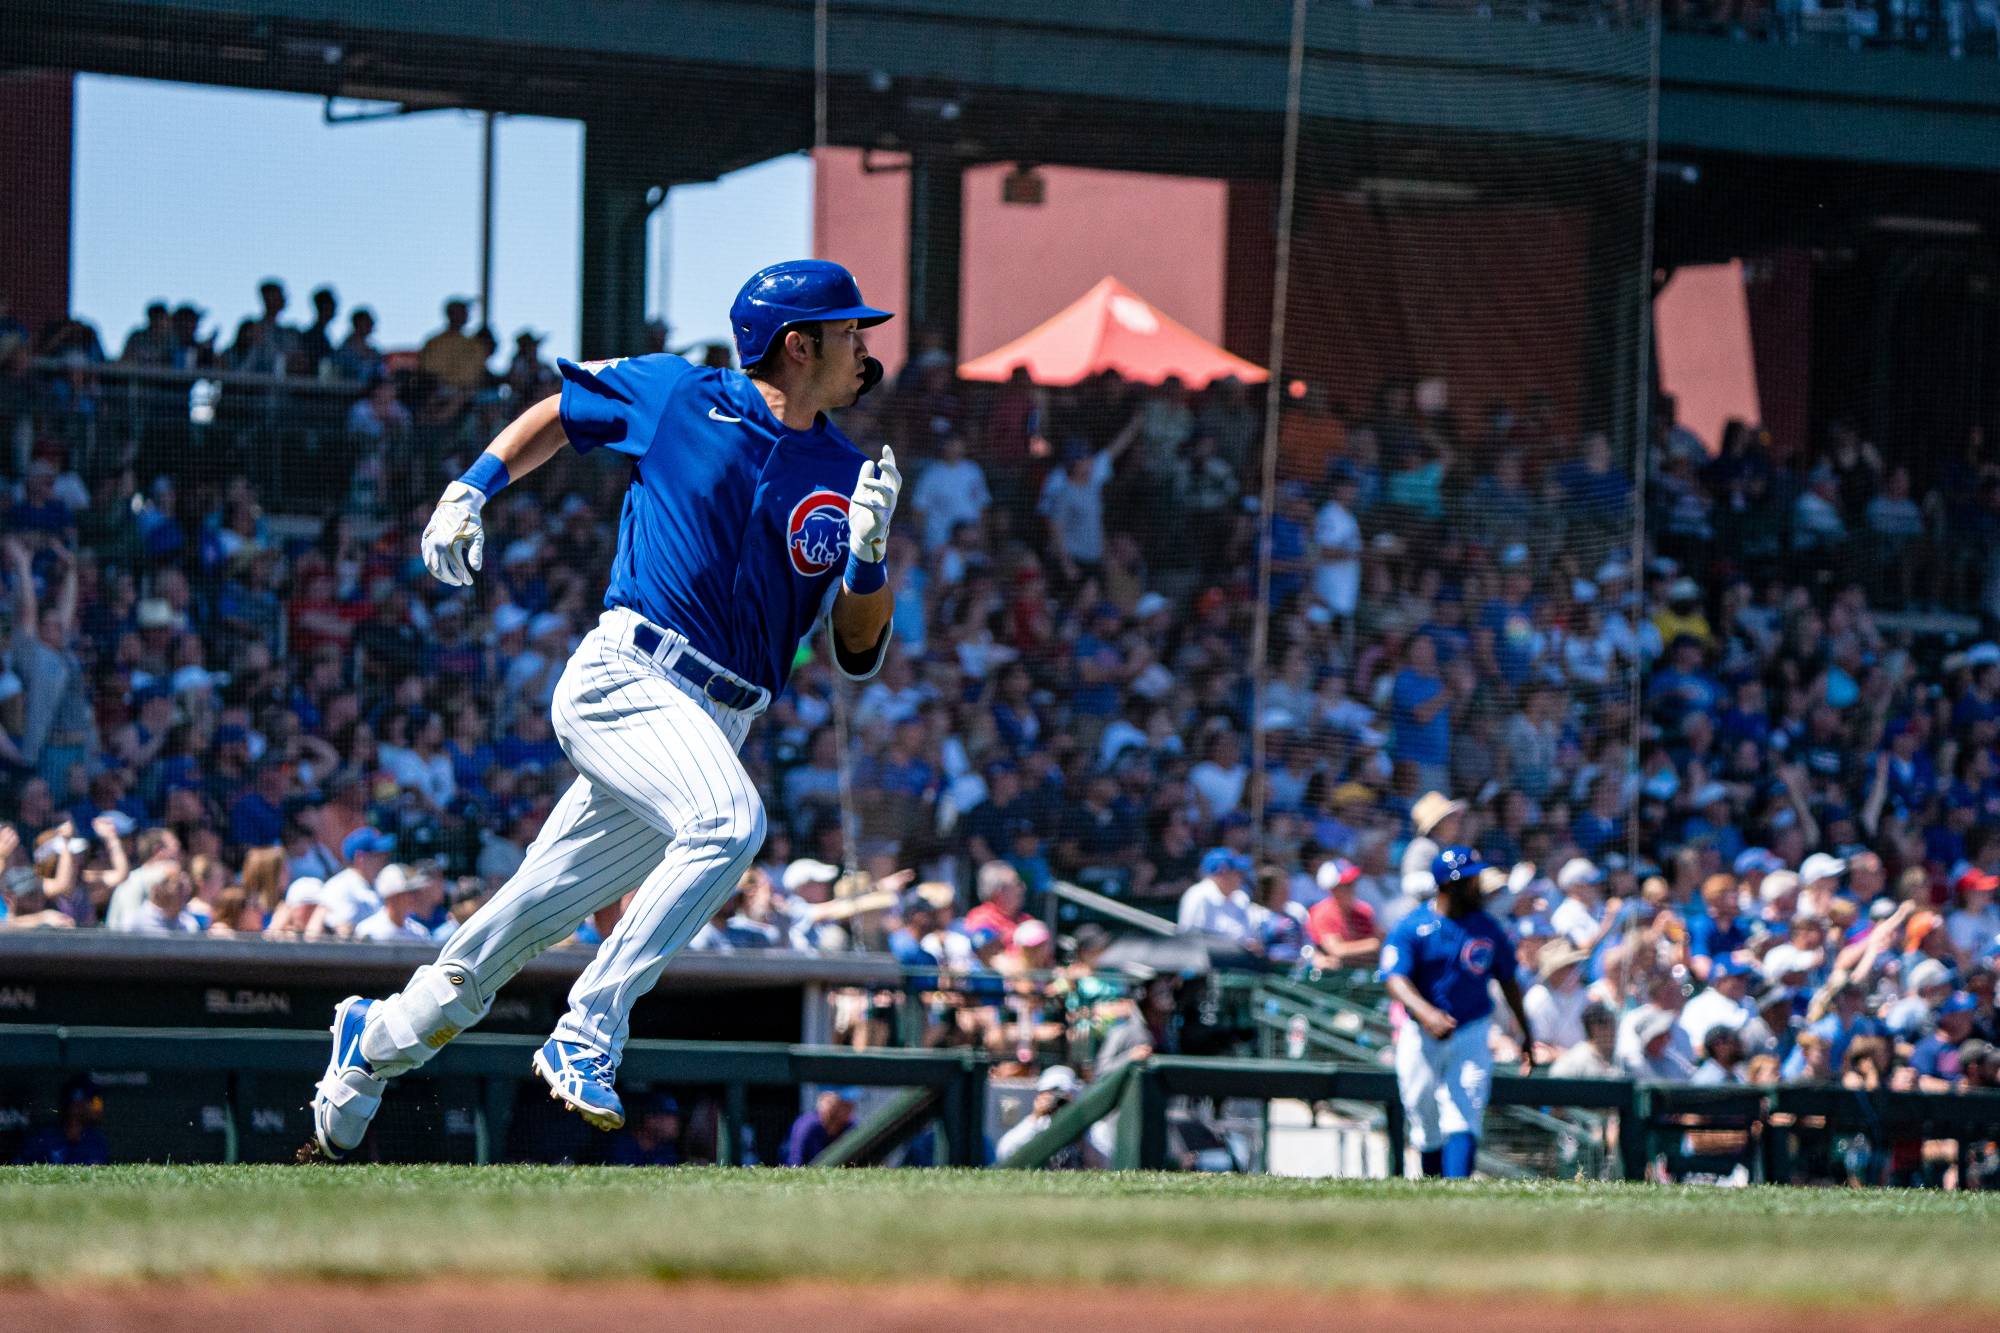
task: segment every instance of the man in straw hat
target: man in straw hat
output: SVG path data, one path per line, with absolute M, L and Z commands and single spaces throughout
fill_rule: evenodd
M 1406 879 L 1405 890 L 1419 897 L 1429 896 L 1431 885 L 1417 886 L 1412 877 L 1427 878 L 1434 862 L 1443 848 L 1454 845 L 1458 840 L 1466 804 L 1435 790 L 1425 793 L 1411 808 L 1413 837 L 1404 850 L 1400 868 Z

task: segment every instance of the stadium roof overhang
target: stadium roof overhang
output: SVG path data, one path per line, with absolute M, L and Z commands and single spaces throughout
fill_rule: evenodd
M 635 172 L 655 184 L 701 180 L 814 143 L 814 0 L 246 0 L 17 0 L 0 9 L 0 62 L 396 103 L 408 109 L 465 107 L 614 124 Z M 929 153 L 945 161 L 1066 164 L 1255 180 L 1277 176 L 1287 79 L 1289 4 L 1164 4 L 1146 0 L 830 0 L 826 131 L 831 144 Z M 1898 52 L 1776 47 L 1670 34 L 1660 41 L 1658 246 L 1664 264 L 1723 257 L 1778 243 L 1838 244 L 1893 202 L 1897 213 L 1932 220 L 2000 221 L 2000 85 L 1989 64 Z M 1518 198 L 1589 199 L 1590 181 L 1626 180 L 1645 161 L 1647 46 L 1642 34 L 1323 3 L 1309 10 L 1302 160 L 1318 180 L 1443 181 Z M 1604 187 L 1595 198 L 1629 203 L 1638 192 Z
M 19 0 L 0 8 L 0 47 L 14 63 L 432 106 L 460 106 L 591 120 L 607 116 L 653 124 L 675 169 L 723 169 L 813 143 L 815 43 L 813 0 L 466 0 Z M 1290 6 L 1281 3 L 1185 5 L 1113 0 L 832 0 L 827 48 L 830 141 L 859 146 L 947 146 L 968 159 L 1064 163 L 1237 177 L 1275 175 L 1286 86 Z M 1313 122 L 1371 124 L 1370 160 L 1354 169 L 1518 170 L 1492 161 L 1496 144 L 1529 156 L 1547 145 L 1643 147 L 1646 41 L 1635 33 L 1323 3 L 1309 11 L 1306 113 Z M 1662 150 L 1985 171 L 2000 163 L 2000 87 L 1988 65 L 1894 52 L 1757 46 L 1671 34 L 1660 43 Z M 690 162 L 690 139 L 721 137 L 707 164 Z M 1358 142 L 1354 134 L 1325 134 L 1326 144 Z

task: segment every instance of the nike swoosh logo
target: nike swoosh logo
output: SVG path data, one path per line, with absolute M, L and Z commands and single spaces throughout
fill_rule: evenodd
M 740 423 L 742 418 L 723 414 L 717 408 L 711 407 L 706 414 L 713 421 L 724 423 Z

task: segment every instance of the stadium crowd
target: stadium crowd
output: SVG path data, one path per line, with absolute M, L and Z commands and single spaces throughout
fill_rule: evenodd
M 2000 504 L 2000 466 L 1981 437 L 1921 476 L 1842 425 L 1805 455 L 1736 424 L 1713 455 L 1662 406 L 1647 456 L 1643 559 L 1634 561 L 1636 478 L 1607 435 L 1565 425 L 1548 393 L 1458 413 L 1442 380 L 1387 384 L 1369 405 L 1287 399 L 1266 570 L 1260 569 L 1262 391 L 1094 379 L 1070 389 L 962 383 L 938 339 L 920 338 L 904 368 L 841 423 L 863 445 L 894 443 L 912 478 L 892 540 L 896 638 L 885 669 L 843 708 L 817 642 L 744 753 L 772 812 L 767 849 L 696 948 L 885 948 L 984 997 L 936 1023 L 1002 1050 L 1073 1001 L 1037 981 L 1106 942 L 1056 919 L 1047 892 L 1058 879 L 1154 910 L 1258 967 L 1369 967 L 1384 930 L 1425 896 L 1437 846 L 1470 844 L 1493 864 L 1494 905 L 1517 935 L 1538 1045 L 1558 1069 L 1725 1081 L 1777 1075 L 1949 1086 L 1995 1081 L 1993 966 L 2000 929 L 2000 643 L 1941 648 L 1883 624 L 1886 610 L 1939 606 L 2000 623 L 2000 582 L 1982 560 Z M 170 378 L 131 405 L 94 329 L 73 319 L 32 338 L 0 310 L 0 410 L 11 446 L 0 548 L 8 652 L 0 681 L 0 926 L 367 940 L 441 939 L 508 875 L 569 776 L 546 711 L 569 648 L 597 614 L 624 475 L 596 458 L 545 470 L 492 508 L 484 576 L 467 592 L 428 579 L 414 540 L 440 487 L 518 409 L 556 384 L 531 330 L 502 368 L 461 300 L 415 354 L 377 350 L 368 313 L 316 291 L 311 323 L 288 324 L 285 289 L 269 283 L 227 347 L 201 335 L 203 311 L 156 305 L 122 345 L 124 367 L 215 375 L 206 399 Z M 329 430 L 238 408 L 285 378 L 341 405 Z M 1270 609 L 1265 662 L 1252 660 L 1259 599 Z M 272 456 L 318 460 L 288 479 Z

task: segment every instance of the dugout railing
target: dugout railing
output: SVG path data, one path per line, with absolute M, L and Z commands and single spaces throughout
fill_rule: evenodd
M 1812 1084 L 1725 1087 L 1495 1074 L 1491 1105 L 1497 1108 L 1532 1108 L 1543 1115 L 1580 1109 L 1615 1117 L 1614 1163 L 1627 1181 L 1740 1162 L 1752 1180 L 1780 1183 L 1795 1179 L 1799 1135 L 1867 1134 L 1880 1145 L 1899 1139 L 1957 1140 L 1962 1173 L 1972 1144 L 2000 1137 L 2000 1091 L 1972 1090 L 1954 1093 L 1850 1089 Z M 1000 1166 L 1021 1169 L 1038 1167 L 1108 1114 L 1117 1114 L 1112 1166 L 1130 1169 L 1162 1169 L 1174 1166 L 1169 1147 L 1170 1108 L 1175 1099 L 1279 1099 L 1378 1106 L 1394 1175 L 1407 1156 L 1407 1126 L 1393 1071 L 1363 1065 L 1310 1061 L 1157 1056 L 1112 1070 Z M 1702 1138 L 1734 1140 L 1722 1146 Z
M 872 1163 L 934 1123 L 943 1133 L 939 1165 L 981 1166 L 988 1156 L 984 1133 L 987 1060 L 968 1050 L 853 1049 L 773 1043 L 722 1043 L 635 1039 L 624 1048 L 620 1079 L 628 1085 L 702 1086 L 721 1090 L 716 1160 L 722 1165 L 738 1164 L 752 1090 L 833 1086 L 894 1089 L 893 1095 L 873 1107 L 824 1155 L 829 1164 Z M 312 1031 L 33 1026 L 0 1026 L 0 1070 L 62 1077 L 78 1073 L 147 1074 L 213 1091 L 201 1100 L 198 1118 L 221 1142 L 209 1155 L 226 1163 L 258 1159 L 243 1146 L 258 1117 L 248 1094 L 250 1081 L 279 1077 L 300 1105 L 327 1060 L 327 1037 Z M 470 1032 L 443 1048 L 422 1071 L 422 1080 L 455 1082 L 468 1090 L 472 1163 L 499 1161 L 539 1037 Z

